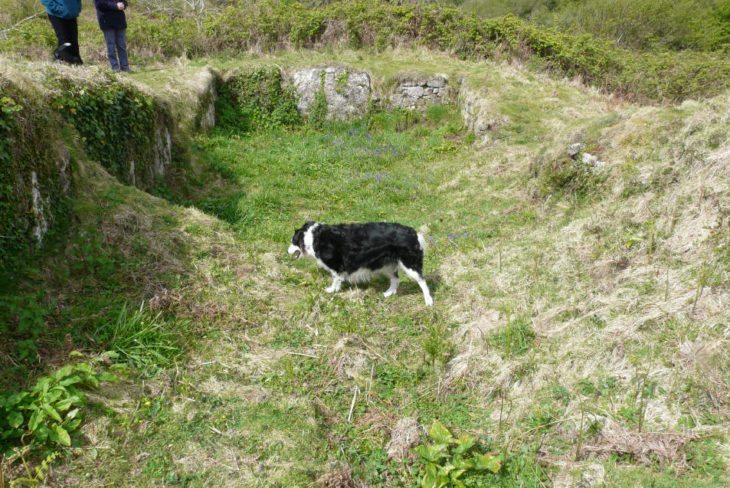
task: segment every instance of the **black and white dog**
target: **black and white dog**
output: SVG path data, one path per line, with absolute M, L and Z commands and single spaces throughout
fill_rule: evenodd
M 355 283 L 368 281 L 374 274 L 382 273 L 390 277 L 390 286 L 383 296 L 388 297 L 396 293 L 399 284 L 398 269 L 404 270 L 405 274 L 418 283 L 423 292 L 426 305 L 433 306 L 433 300 L 422 272 L 425 243 L 422 235 L 409 227 L 394 223 L 377 223 L 329 225 L 312 222 L 307 222 L 294 233 L 287 253 L 298 258 L 305 256 L 315 259 L 319 266 L 332 274 L 333 282 L 325 291 L 329 293 L 334 293 L 339 291 L 343 282 Z

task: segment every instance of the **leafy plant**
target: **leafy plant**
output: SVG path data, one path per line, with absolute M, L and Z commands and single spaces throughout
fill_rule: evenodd
M 129 85 L 122 83 L 110 77 L 101 81 L 92 83 L 83 83 L 57 75 L 52 75 L 47 82 L 54 92 L 51 102 L 51 107 L 61 113 L 66 120 L 73 124 L 81 136 L 87 154 L 93 159 L 101 163 L 113 174 L 126 183 L 147 181 L 148 183 L 153 175 L 152 164 L 158 156 L 154 138 L 157 120 L 164 115 L 162 109 L 152 96 L 145 94 Z M 136 165 L 131 168 L 129 161 L 135 161 Z
M 78 428 L 82 421 L 81 409 L 87 403 L 82 388 L 97 388 L 102 381 L 113 381 L 117 378 L 113 374 L 103 371 L 99 371 L 90 363 L 78 363 L 65 366 L 48 376 L 41 377 L 29 390 L 7 394 L 0 394 L 0 453 L 7 453 L 20 443 L 35 446 L 71 446 L 70 434 Z
M 26 476 L 15 478 L 10 484 L 10 488 L 14 488 L 24 486 L 39 486 L 44 482 L 53 462 L 61 455 L 57 450 L 48 454 L 43 460 L 40 465 L 34 467 L 32 473 L 28 464 L 24 462 L 24 465 L 26 469 Z M 3 487 L 2 481 L 2 477 L 0 477 L 0 487 Z
M 501 470 L 502 461 L 500 457 L 478 451 L 476 438 L 465 434 L 457 438 L 452 435 L 450 431 L 437 420 L 434 420 L 429 430 L 429 436 L 430 442 L 416 447 L 415 451 L 419 456 L 423 474 L 420 485 L 424 488 L 437 488 L 451 486 L 459 487 L 476 486 L 484 486 L 483 482 L 478 485 L 469 483 L 475 478 L 481 478 L 488 473 L 497 473 Z
M 320 75 L 320 86 L 315 95 L 314 101 L 310 109 L 308 120 L 309 125 L 315 128 L 322 128 L 327 116 L 328 110 L 328 104 L 325 92 L 325 71 L 323 70 Z

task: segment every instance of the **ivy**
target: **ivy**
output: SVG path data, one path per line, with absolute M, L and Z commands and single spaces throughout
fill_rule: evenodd
M 58 138 L 57 118 L 42 101 L 41 97 L 31 90 L 22 91 L 10 81 L 0 77 L 0 288 L 16 279 L 13 275 L 23 258 L 35 248 L 31 234 L 35 219 L 32 200 L 33 188 L 33 173 L 43 202 L 44 218 L 49 223 L 61 224 L 67 208 L 66 196 L 63 190 L 57 165 L 58 155 L 56 145 Z
M 60 112 L 77 130 L 81 136 L 85 151 L 89 157 L 101 163 L 111 173 L 123 181 L 130 182 L 130 160 L 135 162 L 135 173 L 145 179 L 149 173 L 149 168 L 154 160 L 155 142 L 154 138 L 157 116 L 155 102 L 152 96 L 147 95 L 131 87 L 109 78 L 99 83 L 80 83 L 56 75 L 49 80 L 49 84 L 55 89 L 52 99 L 52 107 Z
M 255 130 L 266 130 L 278 127 L 288 127 L 297 125 L 301 123 L 301 117 L 297 109 L 296 98 L 291 88 L 284 85 L 280 70 L 275 67 L 264 66 L 237 73 L 232 76 L 219 87 L 219 95 L 216 106 L 220 127 L 232 129 L 242 132 L 247 132 Z

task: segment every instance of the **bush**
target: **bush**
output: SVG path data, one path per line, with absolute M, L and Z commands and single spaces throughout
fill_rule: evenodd
M 151 185 L 156 177 L 153 167 L 155 161 L 158 157 L 155 137 L 158 117 L 164 112 L 152 96 L 147 95 L 129 85 L 117 81 L 110 75 L 93 82 L 83 82 L 52 73 L 46 83 L 51 90 L 51 106 L 75 127 L 81 136 L 85 151 L 90 158 L 99 162 L 123 182 Z

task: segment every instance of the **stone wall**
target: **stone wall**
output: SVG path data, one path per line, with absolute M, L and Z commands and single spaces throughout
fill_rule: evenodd
M 459 92 L 458 101 L 462 118 L 467 129 L 475 135 L 478 143 L 483 144 L 490 142 L 492 133 L 501 126 L 506 124 L 510 121 L 506 116 L 498 114 L 487 99 L 486 94 L 479 89 L 472 88 L 462 81 Z
M 291 82 L 296 92 L 298 100 L 297 107 L 302 114 L 309 115 L 311 111 L 317 102 L 317 98 L 323 96 L 326 101 L 327 113 L 327 119 L 334 120 L 344 120 L 361 116 L 367 113 L 372 91 L 370 75 L 366 72 L 337 66 L 297 69 L 290 74 Z
M 11 265 L 12 257 L 44 244 L 48 234 L 64 217 L 67 206 L 67 199 L 72 191 L 71 156 L 63 141 L 59 128 L 63 123 L 60 117 L 50 109 L 44 101 L 41 92 L 35 88 L 31 82 L 17 73 L 8 74 L 0 72 L 0 163 L 2 168 L 0 172 L 0 271 Z
M 399 77 L 389 97 L 389 106 L 393 108 L 399 108 L 421 110 L 429 106 L 450 103 L 449 80 L 448 75 L 443 74 L 427 75 L 417 75 L 404 75 Z

